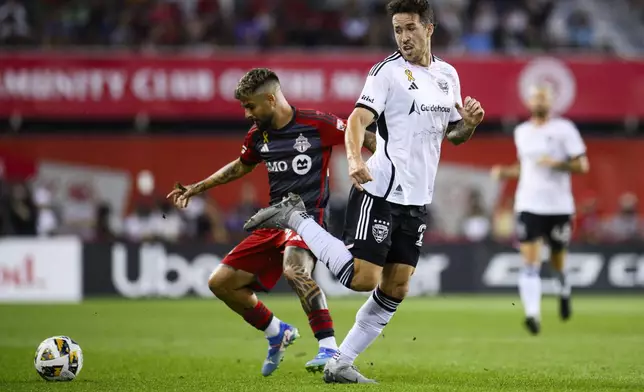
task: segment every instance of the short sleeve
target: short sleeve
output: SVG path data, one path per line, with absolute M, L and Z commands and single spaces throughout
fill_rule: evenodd
M 518 125 L 514 128 L 513 135 L 513 139 L 515 147 L 517 160 L 521 160 L 520 142 L 519 141 L 520 135 L 519 135 L 522 125 Z
M 564 134 L 564 148 L 569 158 L 573 159 L 586 154 L 586 147 L 584 142 L 576 126 L 571 122 L 567 121 L 566 131 Z
M 454 123 L 460 121 L 462 118 L 458 111 L 456 107 L 457 102 L 462 108 L 463 104 L 461 93 L 460 79 L 457 72 L 454 69 L 453 73 L 452 88 L 453 88 L 455 103 L 450 113 L 450 117 L 449 122 Z
M 256 131 L 253 127 L 247 134 L 244 140 L 242 147 L 240 156 L 240 160 L 243 164 L 248 165 L 255 165 L 261 162 L 262 158 L 255 148 L 255 140 L 254 138 Z
M 345 119 L 342 119 L 332 114 L 322 114 L 319 121 L 318 129 L 323 147 L 327 147 L 344 144 L 344 137 L 347 123 Z
M 372 69 L 367 77 L 365 84 L 359 98 L 356 103 L 356 107 L 361 107 L 371 111 L 376 119 L 381 115 L 385 108 L 390 87 L 390 82 L 387 70 L 382 68 L 383 64 L 378 64 L 372 68 Z

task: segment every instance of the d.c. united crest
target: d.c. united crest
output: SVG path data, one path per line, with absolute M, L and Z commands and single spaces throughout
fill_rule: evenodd
M 449 86 L 448 82 L 442 79 L 441 79 L 437 81 L 438 86 L 441 90 L 443 92 L 446 94 L 448 94 L 449 90 Z
M 374 224 L 372 226 L 372 234 L 377 243 L 382 243 L 387 237 L 389 233 L 389 222 L 384 221 L 380 220 L 374 220 Z

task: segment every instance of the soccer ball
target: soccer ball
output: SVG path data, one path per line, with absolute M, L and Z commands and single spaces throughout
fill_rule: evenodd
M 34 360 L 34 365 L 37 372 L 42 378 L 48 381 L 72 381 L 80 373 L 83 363 L 83 355 L 80 346 L 73 340 L 66 336 L 56 336 L 44 340 L 39 346 L 36 352 Z

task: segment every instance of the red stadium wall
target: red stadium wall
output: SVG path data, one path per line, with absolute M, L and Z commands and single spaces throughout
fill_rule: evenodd
M 190 182 L 203 178 L 238 156 L 242 138 L 176 137 L 99 137 L 85 138 L 37 137 L 25 137 L 0 139 L 0 155 L 11 156 L 23 162 L 45 160 L 96 166 L 127 171 L 134 178 L 140 170 L 150 170 L 154 175 L 158 195 L 170 190 L 175 181 Z M 644 140 L 596 139 L 586 139 L 592 172 L 586 176 L 574 176 L 574 189 L 578 200 L 595 195 L 599 200 L 601 209 L 606 212 L 615 211 L 619 195 L 627 191 L 634 192 L 644 201 L 644 177 L 642 170 L 641 158 L 644 154 Z M 515 160 L 515 150 L 511 137 L 480 137 L 458 147 L 445 144 L 442 160 L 481 167 L 489 167 L 497 163 L 509 164 Z M 227 185 L 210 193 L 224 209 L 238 203 L 241 186 L 240 182 Z M 261 202 L 268 202 L 268 193 L 265 168 L 263 167 L 248 175 L 248 180 L 253 182 L 258 190 Z M 509 183 L 504 192 L 505 197 L 512 195 L 515 184 Z M 346 173 L 335 173 L 337 177 Z
M 88 53 L 38 52 L 0 53 L 0 118 L 19 116 L 24 118 L 111 119 L 131 120 L 141 113 L 156 119 L 238 119 L 241 114 L 239 103 L 233 98 L 233 91 L 240 77 L 251 67 L 269 67 L 277 71 L 289 101 L 299 107 L 307 107 L 342 115 L 348 115 L 362 89 L 366 75 L 371 67 L 389 54 L 323 53 L 257 53 L 221 52 L 207 57 L 176 54 Z M 554 106 L 575 121 L 622 121 L 628 117 L 644 119 L 644 62 L 640 59 L 621 59 L 592 56 L 535 57 L 509 56 L 447 56 L 446 60 L 458 70 L 463 96 L 472 95 L 484 104 L 487 119 L 524 118 L 528 113 L 523 103 L 532 84 L 545 81 L 552 84 L 556 93 Z

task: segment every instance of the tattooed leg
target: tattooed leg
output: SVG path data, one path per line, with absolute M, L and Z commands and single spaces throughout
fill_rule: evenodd
M 310 326 L 321 347 L 337 349 L 334 335 L 333 322 L 329 312 L 325 295 L 317 284 L 312 278 L 312 273 L 315 262 L 313 255 L 309 251 L 296 247 L 287 247 L 284 254 L 284 275 L 291 287 L 299 297 L 302 307 L 308 317 Z

